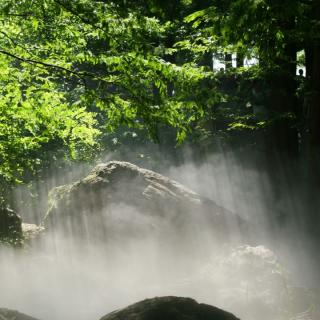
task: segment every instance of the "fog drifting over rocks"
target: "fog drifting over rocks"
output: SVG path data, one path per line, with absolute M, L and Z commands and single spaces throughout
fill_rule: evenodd
M 229 311 L 244 320 L 267 320 L 288 319 L 292 316 L 308 311 L 311 305 L 317 306 L 318 293 L 308 287 L 313 278 L 312 260 L 304 242 L 299 240 L 297 223 L 293 221 L 280 232 L 272 230 L 266 204 L 272 200 L 267 176 L 262 172 L 242 167 L 235 159 L 215 156 L 201 166 L 186 162 L 180 166 L 163 166 L 161 173 L 180 182 L 229 211 L 237 214 L 250 223 L 255 231 L 256 237 L 245 243 L 234 226 L 226 226 L 220 231 L 226 237 L 216 237 L 211 224 L 201 210 L 189 212 L 186 219 L 176 220 L 168 216 L 160 215 L 155 212 L 142 212 L 135 206 L 130 206 L 130 202 L 116 202 L 102 209 L 108 228 L 106 237 L 79 236 L 57 229 L 53 234 L 49 229 L 25 248 L 14 251 L 8 248 L 0 248 L 0 306 L 18 310 L 43 320 L 73 319 L 82 320 L 97 319 L 107 313 L 148 297 L 172 295 L 190 297 Z M 287 199 L 283 199 L 273 205 L 286 207 Z M 124 179 L 124 197 L 131 198 Z M 79 205 L 89 199 L 84 195 L 79 201 Z M 19 211 L 23 217 L 23 206 Z M 320 312 L 316 308 L 311 312 Z M 230 242 L 230 235 L 235 235 Z M 61 181 L 61 177 L 54 180 Z

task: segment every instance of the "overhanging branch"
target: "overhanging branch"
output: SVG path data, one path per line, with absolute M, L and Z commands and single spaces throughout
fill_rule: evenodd
M 83 80 L 85 80 L 85 78 L 89 78 L 107 83 L 111 83 L 100 77 L 97 77 L 95 74 L 87 72 L 81 72 L 70 69 L 60 66 L 41 61 L 28 58 L 24 58 L 5 50 L 0 49 L 0 54 L 6 55 L 17 60 L 27 63 L 35 65 L 38 65 L 47 68 L 59 70 L 75 76 Z

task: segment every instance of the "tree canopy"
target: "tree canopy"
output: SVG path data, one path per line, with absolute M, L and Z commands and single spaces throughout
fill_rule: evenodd
M 212 139 L 222 133 L 232 136 L 233 132 L 245 132 L 254 139 L 263 135 L 269 148 L 291 155 L 305 153 L 315 163 L 319 158 L 320 111 L 319 106 L 320 78 L 319 34 L 320 4 L 315 0 L 255 0 L 217 1 L 175 0 L 171 1 L 119 0 L 112 1 L 72 0 L 0 0 L 0 82 L 1 86 L 0 115 L 0 177 L 4 190 L 12 183 L 27 181 L 50 161 L 52 157 L 74 160 L 89 159 L 105 146 L 103 137 L 123 127 L 146 132 L 151 139 L 157 140 L 163 128 L 172 128 L 179 144 L 192 132 Z M 306 66 L 307 78 L 297 79 L 296 71 L 298 62 Z M 213 70 L 213 59 L 218 59 L 225 64 L 224 70 Z M 247 68 L 242 61 L 253 57 L 259 62 Z M 297 52 L 303 52 L 304 61 L 298 61 Z

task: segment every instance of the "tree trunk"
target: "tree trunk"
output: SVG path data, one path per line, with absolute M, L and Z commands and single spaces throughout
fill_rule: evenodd
M 306 73 L 309 93 L 307 92 L 308 97 L 306 106 L 307 112 L 306 122 L 307 134 L 306 140 L 307 148 L 307 160 L 309 173 L 309 177 L 315 182 L 318 187 L 320 187 L 320 114 L 320 41 L 317 39 L 313 39 L 313 41 L 307 45 L 305 50 L 306 54 Z M 315 3 L 312 9 L 312 18 L 316 21 L 320 22 L 320 4 L 315 2 Z
M 268 80 L 270 89 L 268 102 L 270 115 L 273 122 L 271 129 L 267 134 L 268 150 L 276 155 L 276 157 L 297 158 L 299 151 L 299 145 L 298 132 L 295 123 L 298 111 L 297 110 L 298 101 L 296 95 L 297 84 L 295 75 L 296 67 L 296 48 L 292 45 L 288 45 L 286 49 L 286 58 L 276 61 L 279 71 L 271 73 Z
M 239 51 L 238 50 L 236 57 L 236 64 L 237 68 L 243 67 L 244 65 L 244 55 Z
M 228 53 L 226 54 L 225 55 L 225 66 L 226 70 L 232 68 L 232 54 Z

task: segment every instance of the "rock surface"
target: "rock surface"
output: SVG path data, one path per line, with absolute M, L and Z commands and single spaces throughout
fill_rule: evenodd
M 17 214 L 12 210 L 6 207 L 0 207 L 0 242 L 17 243 L 21 242 L 22 236 L 22 222 L 20 216 Z
M 244 227 L 245 223 L 241 218 L 210 200 L 206 199 L 179 183 L 153 171 L 144 169 L 127 162 L 111 161 L 110 162 L 96 166 L 88 176 L 72 184 L 61 186 L 53 189 L 49 196 L 49 208 L 44 220 L 44 226 L 51 230 L 62 228 L 66 233 L 74 235 L 95 234 L 106 233 L 108 216 L 107 211 L 116 206 L 122 205 L 121 214 L 125 211 L 127 216 L 134 211 L 141 215 L 162 217 L 171 222 L 176 221 L 177 225 L 183 225 L 180 219 L 189 219 L 190 216 L 197 217 L 198 222 L 200 217 L 205 217 L 216 233 L 223 233 L 226 228 L 234 227 L 235 228 Z
M 134 211 L 146 216 L 156 215 L 172 222 L 176 221 L 178 225 L 182 225 L 181 219 L 187 219 L 191 216 L 196 217 L 198 222 L 205 217 L 207 223 L 213 226 L 215 232 L 223 232 L 232 226 L 236 229 L 245 225 L 244 221 L 236 215 L 218 205 L 212 201 L 201 196 L 179 183 L 153 171 L 144 169 L 127 162 L 112 161 L 97 165 L 87 177 L 72 184 L 55 188 L 50 192 L 49 208 L 44 220 L 44 225 L 52 230 L 62 227 L 68 233 L 83 235 L 87 233 L 98 234 L 100 229 L 107 223 L 108 218 L 106 213 L 112 207 L 122 205 L 121 212 L 127 212 L 126 215 L 130 215 Z
M 101 318 L 100 320 L 240 320 L 232 314 L 212 306 L 205 304 L 198 304 L 194 299 L 169 296 L 167 297 L 159 297 L 151 299 L 147 299 L 129 306 L 123 309 L 111 313 Z
M 0 308 L 0 320 L 39 320 L 35 318 L 34 318 L 24 314 L 17 311 L 7 309 L 3 308 Z
M 23 223 L 22 224 L 22 229 L 23 237 L 24 241 L 30 241 L 38 239 L 44 231 L 45 230 L 44 227 L 36 225 L 37 224 Z

